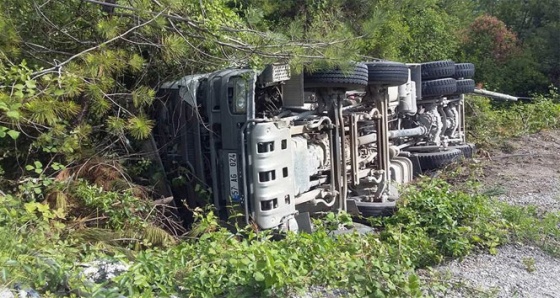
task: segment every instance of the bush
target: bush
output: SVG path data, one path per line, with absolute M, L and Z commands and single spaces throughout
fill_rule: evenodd
M 60 211 L 52 210 L 46 205 L 38 203 L 24 203 L 11 196 L 0 196 L 0 244 L 0 282 L 11 287 L 17 284 L 28 285 L 43 293 L 56 292 L 60 289 L 69 286 L 74 281 L 70 273 L 75 266 L 74 262 L 79 261 L 77 249 L 69 242 L 62 239 L 61 235 L 64 225 L 52 219 L 59 219 L 61 215 Z
M 311 285 L 321 285 L 327 287 L 344 289 L 349 295 L 361 297 L 370 295 L 381 296 L 419 296 L 419 280 L 406 263 L 399 264 L 392 248 L 383 245 L 372 236 L 359 237 L 355 234 L 333 237 L 324 231 L 311 234 L 289 234 L 282 241 L 269 241 L 266 233 L 259 235 L 251 233 L 244 239 L 238 239 L 226 231 L 222 230 L 208 235 L 197 242 L 185 242 L 168 251 L 147 251 L 140 253 L 130 271 L 118 277 L 116 282 L 131 294 L 151 292 L 177 288 L 181 296 L 204 297 L 226 296 L 231 297 L 279 296 L 284 297 L 290 293 L 304 291 Z
M 470 195 L 463 192 L 452 190 L 450 185 L 444 181 L 435 179 L 429 180 L 425 179 L 407 190 L 402 197 L 401 206 L 395 215 L 386 219 L 382 223 L 385 229 L 381 235 L 381 239 L 393 245 L 397 245 L 404 250 L 403 254 L 408 255 L 416 267 L 422 267 L 437 264 L 449 257 L 462 257 L 468 255 L 474 248 L 487 249 L 493 252 L 495 248 L 506 240 L 507 228 L 505 223 L 500 217 L 497 209 L 493 207 L 489 198 L 478 194 Z
M 243 231 L 244 237 L 223 229 L 203 234 L 199 239 L 189 239 L 167 248 L 146 248 L 138 252 L 104 242 L 106 237 L 84 239 L 84 233 L 75 230 L 75 226 L 65 225 L 62 210 L 51 210 L 48 205 L 39 203 L 25 203 L 12 196 L 0 197 L 0 234 L 3 238 L 0 253 L 1 284 L 12 289 L 16 283 L 32 288 L 43 294 L 115 297 L 122 294 L 132 297 L 176 294 L 193 297 L 240 296 L 252 297 L 256 295 L 281 296 L 303 291 L 312 285 L 343 289 L 348 295 L 363 296 L 419 296 L 419 281 L 408 261 L 403 262 L 393 247 L 384 245 L 373 235 L 364 237 L 354 234 L 332 237 L 324 227 L 314 234 L 288 234 L 282 241 L 271 241 L 271 232 L 257 233 L 251 230 Z M 96 284 L 84 276 L 84 268 L 77 264 L 96 260 L 115 260 L 129 265 L 128 271 L 112 279 Z M 217 226 L 216 218 L 210 213 L 198 222 L 206 229 L 210 226 Z M 103 202 L 114 196 L 109 192 L 99 194 L 90 202 Z M 95 192 L 95 188 L 85 185 L 78 187 L 83 196 Z M 105 212 L 108 224 L 111 218 L 122 214 Z M 118 233 L 119 230 L 105 229 L 105 234 Z
M 536 95 L 531 102 L 496 102 L 484 97 L 471 97 L 466 100 L 467 114 L 467 127 L 475 142 L 482 148 L 496 147 L 502 141 L 506 139 L 540 131 L 544 129 L 549 129 L 560 128 L 560 96 L 553 87 L 548 95 Z
M 59 212 L 39 203 L 24 204 L 14 197 L 2 197 L 0 213 L 0 234 L 5 240 L 1 245 L 0 266 L 3 273 L 3 283 L 10 287 L 16 282 L 28 285 L 43 293 L 63 295 L 116 297 L 122 295 L 133 297 L 145 297 L 177 295 L 183 297 L 248 297 L 261 296 L 282 297 L 315 289 L 316 286 L 341 290 L 344 296 L 366 297 L 421 296 L 421 282 L 414 269 L 437 264 L 448 258 L 464 256 L 476 249 L 493 249 L 507 240 L 508 224 L 490 199 L 481 195 L 471 195 L 451 190 L 450 185 L 440 180 L 424 180 L 405 191 L 400 207 L 394 216 L 373 220 L 382 232 L 363 235 L 355 233 L 333 236 L 330 229 L 349 222 L 346 214 L 328 215 L 313 234 L 287 234 L 280 240 L 274 240 L 272 231 L 256 232 L 249 228 L 233 233 L 220 227 L 212 211 L 199 218 L 193 230 L 203 232 L 196 238 L 188 238 L 178 243 L 156 248 L 150 245 L 136 246 L 117 246 L 100 238 L 86 237 L 70 228 Z M 128 228 L 126 223 L 115 219 L 138 216 L 142 212 L 128 215 L 103 209 L 114 204 L 142 204 L 133 199 L 120 196 L 84 184 L 77 187 L 77 193 L 91 206 L 96 205 L 105 217 L 105 233 L 119 233 L 119 229 Z M 129 270 L 111 279 L 96 282 L 86 279 L 78 262 L 90 262 L 96 260 L 114 260 L 125 264 Z

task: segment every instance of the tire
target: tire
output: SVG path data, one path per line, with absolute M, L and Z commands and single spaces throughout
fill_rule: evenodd
M 450 149 L 446 151 L 430 152 L 426 152 L 412 153 L 417 157 L 422 171 L 427 171 L 437 169 L 443 167 L 459 160 L 463 156 L 463 152 L 458 149 Z
M 381 61 L 375 62 L 366 63 L 368 70 L 368 80 L 369 84 L 375 85 L 398 86 L 404 84 L 408 82 L 409 70 L 406 64 L 402 63 L 387 61 Z
M 457 90 L 457 83 L 455 79 L 449 78 L 442 79 L 432 80 L 422 82 L 422 96 L 425 97 L 441 96 L 445 95 L 454 94 Z
M 354 68 L 347 71 L 338 69 L 316 71 L 316 72 L 304 74 L 304 88 L 342 88 L 350 90 L 364 88 L 368 83 L 368 67 L 362 63 L 358 63 Z
M 456 80 L 457 88 L 455 94 L 461 94 L 474 93 L 475 85 L 475 81 L 471 79 L 458 79 L 460 80 Z
M 452 77 L 455 73 L 455 63 L 450 60 L 446 60 L 442 61 L 436 61 L 424 63 L 421 64 L 421 76 L 423 80 L 431 80 L 435 79 Z
M 471 63 L 456 63 L 455 66 L 455 74 L 452 76 L 457 79 L 471 79 L 474 77 L 475 73 L 475 65 Z
M 389 216 L 393 215 L 396 210 L 396 202 L 356 202 L 357 207 L 363 217 L 376 217 Z
M 448 147 L 452 149 L 457 149 L 461 151 L 463 156 L 468 159 L 470 159 L 472 158 L 475 151 L 476 147 L 475 145 L 471 143 L 468 143 L 466 144 L 450 146 Z

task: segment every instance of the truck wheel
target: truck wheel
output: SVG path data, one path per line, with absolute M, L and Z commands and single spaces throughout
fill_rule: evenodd
M 460 80 L 456 80 L 457 88 L 455 94 L 460 94 L 473 93 L 475 88 L 475 84 L 474 80 L 470 79 L 458 79 Z
M 336 69 L 326 70 L 322 70 L 311 73 L 304 73 L 304 88 L 335 88 L 356 89 L 364 88 L 368 83 L 368 67 L 362 63 L 358 63 L 353 69 L 347 70 Z
M 449 148 L 456 149 L 460 150 L 465 158 L 469 159 L 472 158 L 475 151 L 476 147 L 475 145 L 471 143 L 466 143 L 468 144 L 463 144 L 459 145 L 449 146 Z
M 474 77 L 475 71 L 475 65 L 471 63 L 456 63 L 455 66 L 455 73 L 453 77 L 457 79 L 461 78 L 466 79 L 470 79 Z
M 461 150 L 457 149 L 451 149 L 446 151 L 430 152 L 425 152 L 413 153 L 418 159 L 420 164 L 421 170 L 424 171 L 437 169 L 452 163 L 459 160 L 463 154 Z
M 422 97 L 439 96 L 454 94 L 457 90 L 457 83 L 455 79 L 449 78 L 439 79 L 426 81 L 422 82 Z
M 409 70 L 406 64 L 402 63 L 387 61 L 381 61 L 375 62 L 366 63 L 368 70 L 368 80 L 369 84 L 379 85 L 394 86 L 398 86 L 404 84 L 408 82 L 408 76 Z
M 396 209 L 396 202 L 356 202 L 357 207 L 363 217 L 374 217 L 389 216 L 393 215 Z
M 437 61 L 422 63 L 421 66 L 421 75 L 423 80 L 429 80 L 443 78 L 452 77 L 455 73 L 455 63 L 450 60 L 446 60 L 442 61 Z

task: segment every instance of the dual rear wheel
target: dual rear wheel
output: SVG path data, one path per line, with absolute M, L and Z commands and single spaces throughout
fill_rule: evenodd
M 436 97 L 450 95 L 456 95 L 470 93 L 474 92 L 475 86 L 475 82 L 471 79 L 474 77 L 475 69 L 474 64 L 470 63 L 456 63 L 450 60 L 443 61 L 436 61 L 423 63 L 421 67 L 422 79 L 422 97 Z
M 408 81 L 408 67 L 403 63 L 384 61 L 359 63 L 352 66 L 347 69 L 340 69 L 340 68 L 325 70 L 320 70 L 304 74 L 305 88 L 344 88 L 349 90 L 363 88 L 368 85 L 396 86 L 404 84 Z

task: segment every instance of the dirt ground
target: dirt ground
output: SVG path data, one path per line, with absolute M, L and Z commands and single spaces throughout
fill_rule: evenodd
M 482 168 L 475 172 L 482 173 L 478 178 L 487 192 L 494 192 L 499 200 L 516 205 L 532 205 L 542 212 L 560 211 L 560 130 L 541 132 L 509 140 L 499 150 L 483 151 L 474 162 Z M 471 255 L 462 260 L 457 260 L 435 267 L 436 271 L 449 276 L 450 280 L 464 286 L 452 289 L 435 296 L 448 297 L 560 297 L 560 259 L 550 256 L 539 248 L 517 243 L 512 243 L 499 248 L 496 256 L 485 253 Z M 532 270 L 527 270 L 528 262 L 531 263 Z
M 482 153 L 479 158 L 482 164 L 483 174 L 481 180 L 488 190 L 493 189 L 499 193 L 499 198 L 514 204 L 525 205 L 532 204 L 537 205 L 539 209 L 560 211 L 560 129 L 551 131 L 545 131 L 508 140 L 500 149 Z

